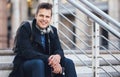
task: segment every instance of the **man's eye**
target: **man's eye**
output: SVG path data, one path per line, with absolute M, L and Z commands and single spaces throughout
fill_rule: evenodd
M 51 18 L 48 16 L 46 16 L 46 18 Z
M 39 17 L 43 17 L 43 15 L 39 15 Z

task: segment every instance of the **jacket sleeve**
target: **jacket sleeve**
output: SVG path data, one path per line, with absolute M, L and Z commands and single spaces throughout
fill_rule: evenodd
M 41 53 L 37 51 L 34 50 L 32 46 L 30 38 L 31 36 L 31 29 L 29 25 L 29 23 L 24 24 L 28 26 L 25 26 L 23 25 L 18 29 L 15 40 L 16 46 L 15 46 L 17 53 L 19 53 L 22 57 L 23 58 L 27 60 L 32 59 L 42 59 L 43 61 L 47 61 L 49 56 Z
M 55 42 L 54 47 L 55 49 L 54 54 L 59 54 L 61 57 L 62 60 L 64 57 L 63 49 L 62 49 L 59 38 L 57 31 L 56 27 L 55 29 L 54 27 L 54 33 L 55 37 L 54 42 L 55 40 L 54 44 Z

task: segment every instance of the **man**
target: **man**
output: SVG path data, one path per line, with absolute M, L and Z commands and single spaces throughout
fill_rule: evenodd
M 52 5 L 48 3 L 41 3 L 38 7 L 36 12 L 35 17 L 31 23 L 27 22 L 22 23 L 22 24 L 19 28 L 17 32 L 15 40 L 15 44 L 14 51 L 16 54 L 15 58 L 13 62 L 14 63 L 14 67 L 12 73 L 8 76 L 11 77 L 77 77 L 76 74 L 74 65 L 73 61 L 64 57 L 64 55 L 63 51 L 61 47 L 56 28 L 50 25 L 51 20 L 52 16 Z

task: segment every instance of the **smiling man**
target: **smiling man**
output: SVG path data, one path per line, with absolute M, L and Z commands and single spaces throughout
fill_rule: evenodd
M 48 3 L 40 3 L 38 7 L 35 15 L 35 19 L 33 19 L 31 23 L 27 22 L 24 22 L 19 28 L 16 35 L 15 42 L 14 53 L 15 51 L 16 55 L 13 62 L 14 63 L 14 67 L 12 72 L 10 73 L 9 77 L 77 77 L 73 61 L 69 59 L 64 57 L 63 49 L 61 47 L 59 39 L 57 32 L 57 29 L 51 25 L 50 24 L 52 16 L 52 5 Z
M 37 8 L 41 8 L 39 11 L 38 9 L 35 16 L 36 22 L 36 24 L 40 27 L 38 28 L 44 29 L 48 27 L 51 21 L 52 16 L 51 18 L 52 15 L 52 10 L 48 8 L 50 8 L 53 7 L 49 5 L 47 8 L 45 8 L 40 6 Z

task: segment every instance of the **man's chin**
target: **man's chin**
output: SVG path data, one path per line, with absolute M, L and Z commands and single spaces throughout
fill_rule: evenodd
M 46 28 L 50 25 L 43 25 L 43 28 Z
M 44 29 L 48 27 L 49 26 L 46 26 L 42 27 L 42 29 Z

